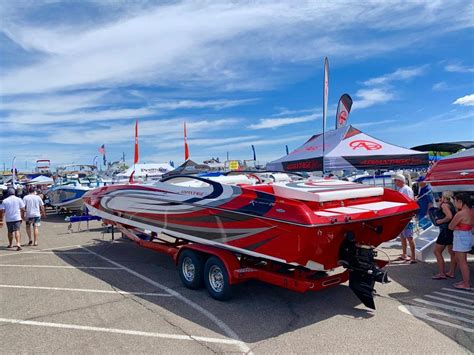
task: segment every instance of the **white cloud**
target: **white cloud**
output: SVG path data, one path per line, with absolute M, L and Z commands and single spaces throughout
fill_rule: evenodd
M 370 79 L 364 82 L 365 85 L 370 86 L 385 84 L 389 83 L 393 81 L 405 81 L 417 76 L 422 76 L 425 72 L 427 67 L 425 64 L 424 66 L 409 68 L 399 68 L 391 73 Z
M 314 113 L 318 111 L 321 111 L 321 109 L 316 107 L 315 108 L 299 109 L 295 109 L 293 110 L 281 107 L 278 107 L 280 108 L 276 108 L 280 111 L 272 116 L 278 117 L 292 115 L 299 115 L 303 114 Z
M 474 68 L 471 68 L 464 66 L 456 64 L 449 64 L 444 67 L 444 69 L 448 72 L 469 73 L 474 73 Z
M 379 104 L 388 102 L 393 100 L 397 97 L 395 95 L 386 89 L 378 88 L 374 88 L 370 89 L 361 89 L 357 91 L 355 97 L 353 105 L 351 110 L 357 109 L 361 109 L 370 107 Z
M 207 147 L 212 146 L 229 144 L 237 142 L 242 142 L 253 141 L 258 139 L 261 137 L 253 135 L 255 136 L 241 136 L 222 138 L 209 137 L 205 138 L 195 139 L 189 139 L 187 140 L 190 147 L 191 148 L 195 146 L 202 146 Z M 162 143 L 158 142 L 157 147 L 166 149 L 167 148 L 175 148 L 183 146 L 183 140 L 176 140 Z
M 106 104 L 103 97 L 108 91 L 97 91 L 93 92 L 80 93 L 72 94 L 46 95 L 37 95 L 25 97 L 9 97 L 2 100 L 1 109 L 4 110 L 9 110 L 29 112 L 40 113 L 60 113 L 69 112 L 80 109 L 97 107 Z
M 309 137 L 310 139 L 311 133 L 306 135 L 300 135 L 294 136 L 296 135 L 285 137 L 277 137 L 270 139 L 260 139 L 250 140 L 246 142 L 242 142 L 234 144 L 226 145 L 217 145 L 212 147 L 212 151 L 220 151 L 224 150 L 233 151 L 249 147 L 252 145 L 266 147 L 277 145 L 284 145 L 290 142 L 300 142 L 302 145 Z
M 466 106 L 474 106 L 474 94 L 471 94 L 457 99 L 452 103 L 454 104 Z
M 434 84 L 433 83 L 432 90 L 435 91 L 443 91 L 448 89 L 448 86 L 446 82 L 442 81 L 443 82 L 438 82 Z
M 311 115 L 302 116 L 298 117 L 274 118 L 260 119 L 258 123 L 249 125 L 247 128 L 255 130 L 260 129 L 275 128 L 288 125 L 305 122 L 312 121 L 322 116 L 319 114 L 313 114 Z
M 132 84 L 158 85 L 179 87 L 183 85 L 217 85 L 228 90 L 261 88 L 277 80 L 279 64 L 309 64 L 323 56 L 360 58 L 395 50 L 439 33 L 472 26 L 470 6 L 463 2 L 402 2 L 395 5 L 391 2 L 366 3 L 362 2 L 348 6 L 343 2 L 320 3 L 282 2 L 233 2 L 225 4 L 220 2 L 190 2 L 149 7 L 145 10 L 122 8 L 114 16 L 75 23 L 71 15 L 69 22 L 51 20 L 41 27 L 28 24 L 28 19 L 9 15 L 2 27 L 3 32 L 29 53 L 42 53 L 41 58 L 34 64 L 2 73 L 2 92 L 6 94 L 47 91 L 75 87 L 109 87 Z M 375 35 L 353 42 L 349 34 L 361 27 Z M 254 63 L 272 72 L 273 76 L 255 75 Z M 289 65 L 279 67 L 282 76 L 290 70 Z
M 237 100 L 220 99 L 216 100 L 199 101 L 195 100 L 181 100 L 161 102 L 153 103 L 150 107 L 157 109 L 175 110 L 180 109 L 197 109 L 210 108 L 216 110 L 221 110 L 227 108 L 249 104 L 254 102 L 258 99 L 243 99 Z
M 90 122 L 108 121 L 115 120 L 134 119 L 144 117 L 148 117 L 156 114 L 156 112 L 147 108 L 127 109 L 93 110 L 95 111 L 76 111 L 72 113 L 62 114 L 37 114 L 33 112 L 22 114 L 23 113 L 18 114 L 14 113 L 0 119 L 0 122 L 6 123 L 9 128 L 22 127 L 33 124 L 56 124 L 73 123 L 78 125 Z
M 390 119 L 391 120 L 385 120 L 371 121 L 359 123 L 354 123 L 354 127 L 355 126 L 358 128 L 372 127 L 373 126 L 384 125 L 391 124 L 398 121 L 394 120 Z
M 139 141 L 155 146 L 158 144 L 171 141 L 182 143 L 183 135 L 183 122 L 186 121 L 187 133 L 190 138 L 195 134 L 202 132 L 209 132 L 229 129 L 237 124 L 239 120 L 234 118 L 230 118 L 210 120 L 192 120 L 184 118 L 139 121 Z M 125 142 L 132 142 L 134 135 L 134 120 L 130 120 L 129 124 L 108 124 L 106 128 L 84 129 L 77 128 L 73 130 L 65 130 L 60 134 L 50 134 L 47 140 L 53 143 L 66 144 L 82 144 L 86 142 L 89 144 L 101 144 L 105 142 L 109 144 L 115 144 Z

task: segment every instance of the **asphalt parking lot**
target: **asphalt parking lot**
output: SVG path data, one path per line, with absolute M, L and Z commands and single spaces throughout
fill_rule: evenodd
M 210 299 L 205 290 L 192 291 L 183 287 L 170 257 L 138 247 L 132 242 L 117 237 L 113 243 L 98 222 L 90 223 L 91 230 L 69 233 L 63 217 L 50 215 L 42 224 L 39 247 L 26 247 L 20 253 L 6 248 L 6 229 L 0 230 L 0 269 L 0 335 L 2 353 L 64 353 L 68 352 L 107 353 L 253 353 L 258 354 L 291 353 L 390 353 L 394 352 L 423 353 L 471 353 L 474 349 L 474 292 L 453 290 L 451 280 L 430 280 L 437 267 L 432 264 L 391 264 L 388 268 L 392 283 L 377 286 L 376 312 L 365 308 L 345 284 L 319 292 L 300 294 L 257 282 L 250 282 L 235 287 L 234 298 L 224 303 Z M 395 245 L 383 250 L 394 258 L 400 252 Z M 27 235 L 22 226 L 23 242 Z

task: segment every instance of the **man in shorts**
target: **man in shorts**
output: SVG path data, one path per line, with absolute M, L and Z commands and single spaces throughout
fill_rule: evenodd
M 13 248 L 13 237 L 16 241 L 16 250 L 18 251 L 22 250 L 21 245 L 21 241 L 20 228 L 22 220 L 24 220 L 25 216 L 25 205 L 22 199 L 15 196 L 15 189 L 11 186 L 7 191 L 7 196 L 0 205 L 0 228 L 3 227 L 3 217 L 5 216 L 7 226 L 9 243 L 8 248 Z
M 416 263 L 416 257 L 415 244 L 413 238 L 414 226 L 414 222 L 410 221 L 400 235 L 402 247 L 402 255 L 398 258 L 401 260 L 410 261 L 410 263 Z M 413 191 L 410 187 L 406 185 L 406 180 L 403 174 L 396 174 L 393 178 L 396 188 L 396 190 L 411 199 L 414 199 Z M 411 258 L 407 256 L 407 240 L 410 247 L 411 254 Z
M 25 205 L 26 213 L 26 229 L 29 240 L 28 246 L 33 244 L 31 232 L 31 226 L 33 226 L 34 242 L 34 246 L 38 245 L 39 228 L 41 220 L 41 217 L 45 217 L 45 211 L 44 204 L 40 196 L 37 195 L 35 187 L 30 186 L 28 190 L 28 195 L 23 198 L 23 201 Z

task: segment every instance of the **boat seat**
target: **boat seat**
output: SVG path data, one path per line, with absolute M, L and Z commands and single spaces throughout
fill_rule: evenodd
M 311 187 L 306 189 L 277 185 L 273 185 L 275 195 L 286 198 L 307 201 L 323 202 L 339 200 L 344 200 L 352 198 L 374 197 L 383 195 L 384 191 L 383 187 L 361 187 L 337 190 L 328 189 L 328 190 L 311 191 Z

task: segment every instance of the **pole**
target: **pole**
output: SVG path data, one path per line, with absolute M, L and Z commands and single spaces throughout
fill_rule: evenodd
M 16 175 L 15 170 L 15 161 L 16 157 L 15 155 L 12 161 L 12 186 L 14 187 Z
M 324 69 L 323 94 L 323 134 L 322 141 L 323 139 L 322 167 L 322 172 L 324 176 L 325 170 L 325 166 L 324 162 L 325 158 L 325 137 L 326 119 L 327 113 L 328 97 L 328 93 L 329 71 L 329 66 L 328 59 L 327 57 L 325 58 Z

